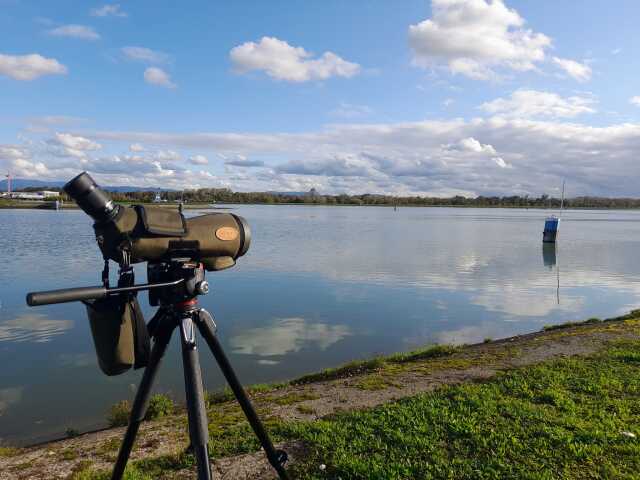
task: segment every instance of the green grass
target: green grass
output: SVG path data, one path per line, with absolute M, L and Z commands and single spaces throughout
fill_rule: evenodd
M 68 448 L 64 450 L 62 450 L 59 454 L 59 458 L 66 461 L 69 461 L 77 459 L 79 455 L 77 450 L 75 450 L 72 448 Z
M 155 394 L 150 397 L 144 420 L 153 420 L 165 417 L 171 415 L 176 412 L 176 407 L 172 399 L 163 394 Z M 115 427 L 124 426 L 128 424 L 132 406 L 128 400 L 122 400 L 112 405 L 109 410 L 107 417 L 107 421 L 111 427 Z
M 592 324 L 602 323 L 604 321 L 596 317 L 592 317 L 585 321 L 575 322 L 566 322 L 561 324 L 547 325 L 543 326 L 543 331 L 550 331 L 567 328 L 581 325 Z
M 205 392 L 205 402 L 207 407 L 228 402 L 235 400 L 235 397 L 233 392 L 227 384 L 223 389 L 209 392 Z M 270 384 L 262 383 L 260 384 L 255 384 L 244 387 L 246 393 L 250 396 L 263 393 L 272 392 L 287 386 L 287 383 L 276 383 Z
M 123 439 L 119 436 L 116 437 L 113 437 L 101 443 L 96 449 L 95 453 L 101 456 L 104 461 L 110 462 L 114 462 L 117 457 L 117 453 L 119 449 Z
M 290 382 L 291 385 L 296 385 L 356 376 L 392 368 L 394 365 L 398 365 L 433 358 L 449 356 L 461 350 L 461 347 L 446 345 L 434 345 L 409 352 L 398 353 L 383 357 L 383 356 L 376 357 L 372 359 L 353 361 L 338 367 L 326 369 L 320 372 L 305 375 Z
M 12 457 L 22 453 L 21 449 L 13 447 L 4 447 L 0 446 L 0 458 Z
M 360 381 L 355 384 L 356 387 L 362 390 L 370 390 L 368 391 L 383 390 L 391 387 L 398 386 L 394 382 L 387 378 L 379 374 L 372 374 L 363 377 Z
M 605 321 L 615 321 L 628 320 L 640 318 L 640 309 L 634 309 L 636 310 L 631 310 L 629 313 L 616 317 L 606 319 Z
M 67 476 L 68 480 L 91 480 L 95 478 L 95 473 L 92 468 L 92 461 L 84 460 L 77 463 L 68 477 Z
M 173 400 L 166 395 L 162 394 L 155 394 L 150 397 L 149 402 L 145 416 L 145 420 L 152 420 L 165 417 L 174 413 L 175 407 Z
M 231 389 L 227 385 L 224 389 L 216 391 L 210 392 L 205 392 L 205 401 L 208 406 L 223 403 L 230 401 L 234 399 L 234 395 Z
M 368 410 L 341 413 L 318 421 L 286 423 L 268 418 L 265 423 L 274 441 L 301 440 L 309 449 L 300 463 L 290 466 L 292 478 L 303 479 L 522 479 L 537 480 L 560 479 L 638 479 L 640 470 L 640 342 L 625 341 L 614 344 L 601 353 L 587 357 L 565 358 L 502 373 L 490 381 L 450 386 Z M 209 448 L 212 456 L 218 457 L 258 451 L 259 445 L 240 411 L 230 408 L 210 418 L 211 438 Z M 172 478 L 172 472 L 194 466 L 193 457 L 183 453 L 133 463 L 126 479 Z M 77 479 L 107 479 L 107 474 L 93 472 Z M 319 470 L 319 464 L 326 464 L 326 471 Z M 636 438 L 622 432 L 631 432 Z
M 304 405 L 298 405 L 297 404 L 296 409 L 299 413 L 310 415 L 311 414 L 315 414 L 316 410 L 314 408 Z
M 297 385 L 348 377 L 378 370 L 384 366 L 384 361 L 380 356 L 372 359 L 353 361 L 345 364 L 338 367 L 325 369 L 319 372 L 308 374 L 289 382 L 293 385 Z
M 505 373 L 490 382 L 447 387 L 437 391 L 382 406 L 373 410 L 340 414 L 333 418 L 310 423 L 286 425 L 283 432 L 307 443 L 312 453 L 305 463 L 297 467 L 296 478 L 389 479 L 495 479 L 510 478 L 535 479 L 640 478 L 640 440 L 624 436 L 622 432 L 640 433 L 640 341 L 613 346 L 605 353 L 587 358 L 564 359 Z M 317 468 L 322 463 L 328 466 L 322 475 Z
M 412 362 L 434 358 L 449 356 L 460 351 L 463 347 L 443 344 L 444 345 L 434 345 L 404 353 L 396 353 L 384 358 L 385 362 L 390 363 L 397 363 L 399 364 Z
M 107 421 L 111 427 L 115 427 L 124 426 L 128 424 L 131 406 L 128 400 L 123 400 L 116 403 L 110 407 L 107 417 Z
M 278 396 L 271 396 L 265 397 L 265 400 L 282 406 L 286 405 L 290 405 L 308 400 L 314 400 L 319 398 L 319 396 L 315 394 L 307 392 L 291 392 L 284 395 Z
M 268 392 L 279 389 L 285 387 L 288 383 L 275 383 L 271 384 L 263 383 L 261 384 L 255 384 L 245 387 L 246 393 L 250 395 Z
M 545 325 L 542 330 L 545 331 L 550 331 L 563 329 L 582 325 L 595 324 L 608 324 L 612 322 L 619 322 L 627 320 L 637 320 L 640 316 L 640 309 L 635 309 L 626 314 L 620 316 L 609 318 L 603 320 L 599 318 L 595 317 L 590 318 L 584 321 L 568 322 L 552 325 Z

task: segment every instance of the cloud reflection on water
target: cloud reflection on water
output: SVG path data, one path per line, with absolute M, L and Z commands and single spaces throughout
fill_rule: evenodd
M 238 208 L 256 228 L 255 248 L 240 268 L 320 274 L 326 278 L 346 283 L 416 288 L 428 294 L 441 289 L 454 293 L 465 302 L 506 316 L 510 322 L 519 317 L 540 317 L 555 314 L 580 313 L 593 298 L 593 290 L 614 292 L 640 298 L 640 266 L 635 253 L 637 248 L 630 231 L 637 231 L 640 220 L 637 212 L 606 212 L 606 218 L 601 212 L 575 211 L 566 212 L 558 251 L 543 248 L 541 261 L 541 230 L 545 212 L 537 210 L 442 209 L 402 208 L 397 212 L 387 208 L 331 208 L 293 207 L 286 218 L 271 219 L 280 210 L 242 206 Z M 283 241 L 274 241 L 274 226 L 281 232 L 287 232 L 286 243 L 295 247 L 282 250 Z M 561 302 L 557 299 L 556 268 L 561 268 L 560 290 Z M 251 215 L 259 210 L 260 217 Z
M 0 323 L 0 342 L 6 341 L 13 342 L 32 342 L 41 343 L 48 342 L 55 336 L 60 335 L 73 328 L 74 322 L 71 320 L 57 320 L 48 318 L 46 315 L 37 313 L 28 313 Z
M 312 345 L 321 350 L 325 350 L 330 346 L 351 334 L 350 329 L 344 325 L 331 325 L 324 323 L 311 323 L 302 318 L 286 318 L 273 321 L 269 326 L 250 328 L 244 330 L 230 339 L 230 344 L 234 353 L 262 356 L 266 357 L 282 355 L 297 352 Z

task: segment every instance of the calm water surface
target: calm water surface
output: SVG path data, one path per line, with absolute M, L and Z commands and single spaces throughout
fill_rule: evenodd
M 220 336 L 244 384 L 282 380 L 363 357 L 409 349 L 429 343 L 465 343 L 541 329 L 544 325 L 597 316 L 606 317 L 622 313 L 640 305 L 640 256 L 637 252 L 640 235 L 640 211 L 565 211 L 557 249 L 542 250 L 541 233 L 546 212 L 535 210 L 400 208 L 283 206 L 236 206 L 232 210 L 248 219 L 254 233 L 251 248 L 234 269 L 207 275 L 213 291 L 200 302 L 215 316 Z M 67 427 L 81 431 L 102 426 L 109 406 L 120 399 L 132 399 L 141 373 L 132 371 L 117 377 L 105 377 L 98 369 L 85 310 L 81 303 L 29 308 L 23 302 L 26 291 L 99 284 L 101 262 L 89 218 L 81 212 L 0 210 L 0 441 L 23 444 L 63 435 Z M 181 361 L 175 340 L 162 368 L 156 390 L 183 400 Z M 206 389 L 222 388 L 224 380 L 204 347 L 201 351 Z M 144 294 L 140 298 L 148 318 L 152 312 Z M 145 268 L 139 268 L 137 281 L 146 281 Z

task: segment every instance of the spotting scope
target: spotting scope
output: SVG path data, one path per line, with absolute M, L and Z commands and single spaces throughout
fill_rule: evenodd
M 208 271 L 221 270 L 233 266 L 237 258 L 245 254 L 250 246 L 251 236 L 250 229 L 246 221 L 240 216 L 226 213 L 214 213 L 186 219 L 177 209 L 139 205 L 126 207 L 114 204 L 105 192 L 101 190 L 88 173 L 83 172 L 65 185 L 64 190 L 78 205 L 81 209 L 95 220 L 94 228 L 98 245 L 105 257 L 120 263 L 128 259 L 129 263 L 154 262 L 180 257 L 200 261 Z

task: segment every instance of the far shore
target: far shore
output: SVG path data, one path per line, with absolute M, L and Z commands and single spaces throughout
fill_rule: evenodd
M 234 203 L 217 202 L 213 203 L 183 203 L 183 210 L 206 210 L 227 209 L 242 205 L 292 206 L 327 207 L 371 207 L 394 208 L 398 210 L 406 208 L 447 208 L 470 209 L 496 209 L 525 210 L 558 211 L 558 207 L 530 206 L 470 205 L 399 205 L 395 206 L 390 204 L 337 204 L 280 202 L 276 203 L 261 202 L 247 203 Z M 24 209 L 51 210 L 55 209 L 53 201 L 9 201 L 0 199 L 0 209 Z M 640 210 L 640 207 L 565 207 L 564 211 L 581 211 L 588 210 L 609 211 L 633 211 Z M 170 202 L 117 202 L 124 206 L 139 204 L 149 205 L 160 208 L 178 208 L 180 203 Z M 79 210 L 78 206 L 72 202 L 65 202 L 59 210 Z
M 546 327 L 540 332 L 466 346 L 436 345 L 411 352 L 357 361 L 278 384 L 248 386 L 247 390 L 276 443 L 289 452 L 291 478 L 465 478 L 491 471 L 491 478 L 533 478 L 527 473 L 537 471 L 535 478 L 631 478 L 636 474 L 640 449 L 640 419 L 637 414 L 637 393 L 640 389 L 640 309 L 608 320 L 596 319 Z M 94 480 L 106 479 L 119 447 L 128 406 L 126 402 L 115 405 L 109 415 L 114 428 L 82 434 L 69 429 L 66 438 L 26 448 L 0 447 L 0 479 L 39 479 L 60 478 Z M 195 473 L 194 458 L 186 449 L 189 443 L 185 410 L 163 395 L 155 395 L 133 453 L 128 479 L 184 478 Z M 210 426 L 210 451 L 218 479 L 275 478 L 230 391 L 207 393 L 207 407 Z

